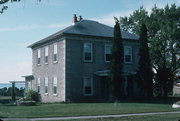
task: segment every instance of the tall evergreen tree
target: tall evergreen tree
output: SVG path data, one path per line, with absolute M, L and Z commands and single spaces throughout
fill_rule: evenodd
M 13 82 L 12 85 L 11 95 L 12 97 L 12 101 L 15 101 L 16 100 L 15 89 L 15 82 Z
M 152 70 L 150 58 L 148 44 L 147 33 L 147 29 L 145 24 L 143 23 L 140 30 L 140 36 L 139 43 L 140 41 L 139 56 L 140 56 L 139 61 L 138 75 L 140 83 L 144 93 L 149 97 L 152 97 L 153 95 L 153 87 L 152 89 L 153 83 L 152 78 L 153 78 L 152 74 Z
M 111 79 L 113 90 L 112 89 L 113 94 L 113 98 L 115 99 L 119 99 L 121 95 L 120 86 L 121 88 L 121 83 L 123 79 L 121 75 L 123 67 L 123 62 L 124 56 L 122 39 L 121 34 L 120 26 L 117 20 L 114 27 L 114 35 L 112 47 L 112 51 L 111 66 L 111 71 L 110 73 Z

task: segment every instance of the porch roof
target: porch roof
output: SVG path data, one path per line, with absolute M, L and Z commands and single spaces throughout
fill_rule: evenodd
M 25 78 L 25 81 L 30 81 L 34 79 L 34 76 L 32 75 L 28 75 L 24 76 L 21 76 Z

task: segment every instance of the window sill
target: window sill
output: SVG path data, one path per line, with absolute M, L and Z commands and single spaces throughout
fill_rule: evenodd
M 57 97 L 59 95 L 57 94 L 53 94 L 54 97 Z
M 58 61 L 53 61 L 54 64 L 58 63 Z
M 41 66 L 41 64 L 37 64 L 37 66 Z
M 48 65 L 48 63 L 45 63 L 45 65 Z
M 43 94 L 46 96 L 48 96 L 48 93 Z

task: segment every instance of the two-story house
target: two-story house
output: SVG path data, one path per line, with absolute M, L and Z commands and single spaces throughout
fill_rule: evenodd
M 82 19 L 82 17 L 77 18 L 74 14 L 72 25 L 64 29 L 41 40 L 34 43 L 28 47 L 32 49 L 32 75 L 26 77 L 27 81 L 30 86 L 27 85 L 29 88 L 37 91 L 41 94 L 42 102 L 55 102 L 70 101 L 74 102 L 103 100 L 107 100 L 109 97 L 108 82 L 109 84 L 109 68 L 113 35 L 113 28 L 109 26 L 100 23 L 96 21 Z M 136 94 L 137 86 L 135 82 L 133 77 L 136 72 L 138 65 L 138 53 L 139 49 L 138 36 L 122 31 L 123 44 L 124 48 L 124 69 L 123 73 L 125 80 L 121 90 L 125 96 L 128 96 Z

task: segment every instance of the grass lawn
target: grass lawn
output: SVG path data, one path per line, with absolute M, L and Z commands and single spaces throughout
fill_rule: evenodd
M 22 106 L 4 105 L 0 104 L 0 117 L 3 118 L 14 118 L 12 117 L 25 118 L 44 117 L 53 117 L 68 116 L 72 116 L 91 115 L 95 115 L 114 114 L 118 114 L 133 113 L 152 112 L 172 111 L 176 111 L 179 110 L 180 112 L 180 109 L 172 109 L 172 104 L 167 104 L 139 103 L 74 103 L 70 104 L 41 104 L 37 106 Z
M 129 117 L 113 118 L 107 118 L 91 119 L 81 119 L 73 120 L 75 119 L 71 120 L 65 120 L 68 121 L 179 121 L 180 119 L 180 114 L 169 114 L 171 115 L 164 114 L 162 114 L 160 115 L 143 116 L 133 116 Z

